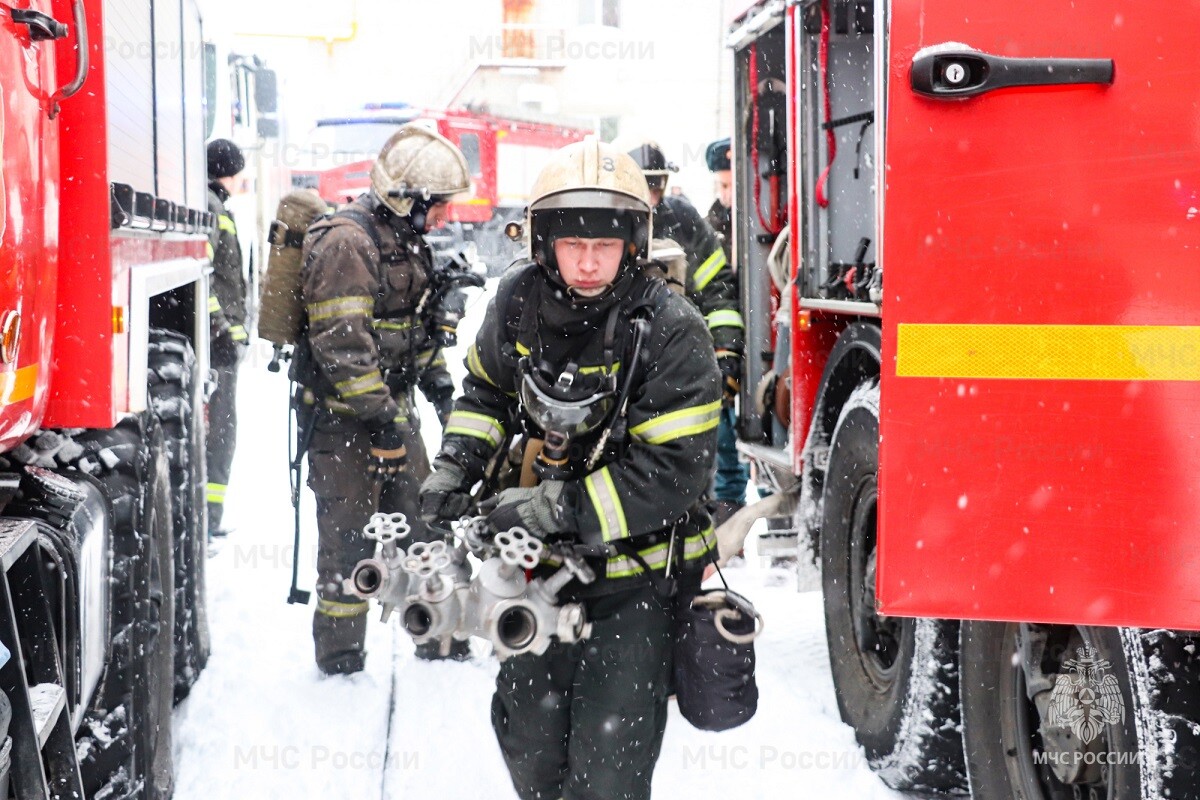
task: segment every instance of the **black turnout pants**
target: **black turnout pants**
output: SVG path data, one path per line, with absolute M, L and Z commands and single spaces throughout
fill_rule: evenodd
M 660 753 L 666 722 L 672 660 L 671 605 L 647 584 L 588 602 L 593 629 L 590 639 L 576 645 L 553 644 L 544 655 L 510 657 L 501 666 L 492 705 L 493 726 L 519 797 L 524 800 L 642 800 L 650 797 L 652 772 Z

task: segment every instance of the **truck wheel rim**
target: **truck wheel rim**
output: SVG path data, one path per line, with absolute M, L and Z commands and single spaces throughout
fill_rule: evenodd
M 877 526 L 877 486 L 873 474 L 859 486 L 854 502 L 850 528 L 851 560 L 850 602 L 856 643 L 862 665 L 869 679 L 881 690 L 886 690 L 895 680 L 899 658 L 902 624 L 898 619 L 878 616 L 875 606 L 875 571 Z
M 1009 772 L 1021 792 L 1018 796 L 1032 800 L 1103 800 L 1114 797 L 1110 769 L 1102 766 L 1100 779 L 1094 782 L 1068 784 L 1057 779 L 1049 765 L 1034 763 L 1034 752 L 1045 753 L 1049 750 L 1039 730 L 1040 718 L 1037 708 L 1027 695 L 1025 674 L 1021 664 L 1017 639 L 1017 625 L 1010 624 L 1005 627 L 1005 647 L 1001 656 L 1008 661 L 1000 682 L 1001 730 L 1003 750 L 1009 763 Z M 1073 653 L 1077 642 L 1096 646 L 1081 628 L 1062 626 L 1065 636 L 1056 637 L 1066 645 L 1055 649 L 1054 663 L 1047 665 L 1047 671 L 1062 671 L 1063 654 Z M 1106 728 L 1099 734 L 1102 750 L 1110 751 L 1108 733 Z M 1062 751 L 1064 757 L 1069 757 L 1072 751 Z

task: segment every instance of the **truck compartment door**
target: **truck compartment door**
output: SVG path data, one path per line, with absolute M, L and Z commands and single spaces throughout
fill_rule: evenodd
M 1082 4 L 1066 0 L 893 0 L 887 27 L 885 189 L 882 219 L 885 329 L 881 405 L 879 603 L 886 614 L 1200 629 L 1200 298 L 1200 62 L 1195 57 L 1194 32 L 1200 28 L 1200 1 L 1173 3 L 1169 15 L 1151 5 L 1104 0 Z
M 58 127 L 50 118 L 51 97 L 58 88 L 55 66 L 55 47 L 70 47 L 64 27 L 53 15 L 50 1 L 40 0 L 23 9 L 0 8 L 0 152 L 4 158 L 0 184 L 0 449 L 10 448 L 39 425 L 45 405 L 50 363 L 50 342 L 56 289 L 58 209 Z

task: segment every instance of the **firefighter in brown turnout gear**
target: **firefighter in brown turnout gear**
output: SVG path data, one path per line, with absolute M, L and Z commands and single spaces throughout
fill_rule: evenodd
M 216 386 L 208 402 L 207 477 L 206 495 L 209 519 L 209 538 L 226 534 L 221 526 L 225 499 L 235 447 L 237 430 L 236 397 L 238 365 L 248 345 L 248 335 L 246 329 L 246 291 L 241 250 L 234 218 L 225 205 L 239 175 L 245 167 L 244 157 L 237 145 L 227 139 L 216 139 L 207 147 L 208 207 L 218 221 L 208 243 L 209 258 L 213 265 L 208 302 L 210 318 L 210 363 L 216 375 Z
M 655 235 L 678 243 L 687 255 L 687 276 L 682 281 L 685 294 L 699 309 L 711 334 L 716 356 L 722 373 L 724 406 L 722 426 L 728 426 L 728 436 L 733 437 L 733 406 L 740 388 L 744 342 L 744 324 L 740 311 L 738 285 L 724 245 L 713 229 L 686 198 L 665 194 L 668 177 L 679 169 L 668 161 L 657 144 L 646 141 L 628 152 L 641 168 L 648 182 L 653 203 Z M 714 488 L 714 514 L 718 525 L 744 504 L 746 481 L 734 449 L 730 466 L 727 458 L 719 460 Z
M 702 499 L 711 477 L 721 396 L 721 378 L 705 323 L 694 307 L 638 260 L 646 256 L 651 226 L 648 186 L 635 162 L 616 148 L 589 139 L 562 149 L 541 172 L 531 194 L 529 221 L 532 260 L 509 267 L 467 357 L 468 377 L 445 430 L 443 444 L 421 492 L 421 510 L 430 523 L 457 517 L 470 507 L 468 493 L 515 432 L 524 434 L 537 483 L 503 490 L 480 505 L 494 533 L 520 526 L 545 542 L 564 541 L 581 545 L 597 580 L 587 585 L 572 580 L 558 597 L 565 602 L 582 602 L 593 628 L 589 638 L 571 646 L 555 640 L 543 655 L 521 654 L 502 661 L 492 706 L 492 723 L 518 795 L 524 800 L 647 799 L 666 724 L 672 657 L 671 600 L 660 592 L 665 574 L 691 588 L 716 544 Z M 534 573 L 554 571 L 547 563 Z
M 298 344 L 291 375 L 302 388 L 297 399 L 301 427 L 313 426 L 308 452 L 311 487 L 318 501 L 317 607 L 312 624 L 318 668 L 329 674 L 353 673 L 363 669 L 368 604 L 342 592 L 342 583 L 356 563 L 373 552 L 373 543 L 362 536 L 362 528 L 374 511 L 403 512 L 412 526 L 411 541 L 425 540 L 427 533 L 418 515 L 417 491 L 429 468 L 414 404 L 414 388 L 420 388 L 444 418 L 452 405 L 453 385 L 443 358 L 418 310 L 430 282 L 432 256 L 422 234 L 444 221 L 449 198 L 469 188 L 468 164 L 456 146 L 442 136 L 411 124 L 398 130 L 385 145 L 371 171 L 371 190 L 329 219 L 313 225 L 305 239 L 302 284 L 308 327 Z M 419 652 L 420 657 L 437 657 L 437 651 Z

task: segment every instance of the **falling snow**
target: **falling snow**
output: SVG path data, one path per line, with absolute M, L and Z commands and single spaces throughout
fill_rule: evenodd
M 371 613 L 366 671 L 351 677 L 321 678 L 312 662 L 311 608 L 286 604 L 291 567 L 292 517 L 286 471 L 286 380 L 265 372 L 266 352 L 257 352 L 243 366 L 239 393 L 240 436 L 225 518 L 233 532 L 209 565 L 208 585 L 213 652 L 209 665 L 175 715 L 176 800 L 218 797 L 294 798 L 514 798 L 490 725 L 490 700 L 498 666 L 485 643 L 475 640 L 473 660 L 465 664 L 416 661 L 410 639 Z M 752 598 L 767 620 L 757 647 L 761 699 L 757 716 L 742 727 L 719 735 L 692 729 L 673 707 L 654 781 L 655 797 L 791 798 L 802 785 L 805 796 L 879 800 L 898 797 L 871 772 L 851 730 L 840 721 L 828 665 L 818 577 L 805 569 L 799 594 L 794 573 L 752 564 L 726 572 L 732 586 Z M 315 557 L 315 512 L 308 492 L 304 493 L 301 581 L 311 587 Z M 435 448 L 439 434 L 432 408 L 421 401 L 426 441 Z M 476 300 L 462 333 L 472 335 L 484 303 Z M 447 359 L 461 381 L 462 348 Z

